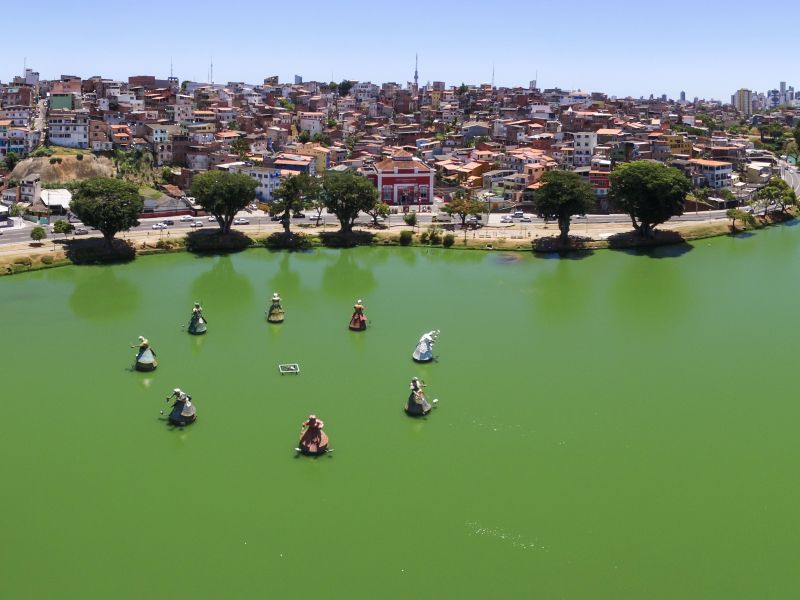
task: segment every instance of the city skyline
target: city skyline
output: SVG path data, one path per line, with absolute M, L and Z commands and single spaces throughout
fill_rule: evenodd
M 220 14 L 219 4 L 205 1 L 174 5 L 176 16 L 131 19 L 124 7 L 110 4 L 101 11 L 66 11 L 62 4 L 47 0 L 38 5 L 36 43 L 20 44 L 5 51 L 2 81 L 22 73 L 23 64 L 39 72 L 45 80 L 68 74 L 124 79 L 131 75 L 150 74 L 166 78 L 172 68 L 180 80 L 206 81 L 213 57 L 215 82 L 240 81 L 257 84 L 270 74 L 292 83 L 295 74 L 318 81 L 350 79 L 378 83 L 393 81 L 404 85 L 414 77 L 415 55 L 419 56 L 419 82 L 444 81 L 448 85 L 491 83 L 493 77 L 496 86 L 525 86 L 536 78 L 540 88 L 584 89 L 619 97 L 685 96 L 730 101 L 731 94 L 741 87 L 763 92 L 776 88 L 781 80 L 793 86 L 796 80 L 787 60 L 766 60 L 756 52 L 737 57 L 735 67 L 718 68 L 720 49 L 740 31 L 755 48 L 775 43 L 767 31 L 749 30 L 738 14 L 747 10 L 743 3 L 733 2 L 724 11 L 683 1 L 675 2 L 666 16 L 645 14 L 632 2 L 613 0 L 600 8 L 583 1 L 571 5 L 569 11 L 547 8 L 547 20 L 538 19 L 537 5 L 527 7 L 532 19 L 519 18 L 519 6 L 508 0 L 493 1 L 490 14 L 481 2 L 443 2 L 433 5 L 411 0 L 400 9 L 387 8 L 381 13 L 349 0 L 340 1 L 334 14 L 327 4 L 311 0 L 300 13 L 290 6 L 265 6 L 250 0 L 242 0 L 230 14 Z M 137 15 L 161 15 L 164 6 L 150 0 L 143 0 L 137 7 Z M 5 10 L 9 23 L 27 18 L 26 7 L 17 5 Z M 675 27 L 670 45 L 655 43 L 667 38 L 669 22 Z M 654 43 L 650 34 L 656 26 L 663 31 Z M 789 8 L 788 2 L 780 1 L 772 9 Z M 395 25 L 404 25 L 402 37 L 395 34 Z

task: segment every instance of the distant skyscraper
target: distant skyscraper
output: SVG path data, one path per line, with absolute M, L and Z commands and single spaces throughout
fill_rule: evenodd
M 680 100 L 681 102 L 685 102 L 686 100 L 686 93 L 685 91 L 681 91 L 680 94 Z
M 294 75 L 294 81 L 295 85 L 299 85 L 303 83 L 303 77 L 300 75 Z
M 662 101 L 666 102 L 667 100 L 667 94 L 662 94 L 661 99 Z
M 743 88 L 733 94 L 731 99 L 732 103 L 736 110 L 748 116 L 752 114 L 753 110 L 753 94 L 751 90 Z

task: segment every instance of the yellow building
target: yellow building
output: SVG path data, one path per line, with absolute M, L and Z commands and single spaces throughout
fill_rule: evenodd
M 683 136 L 674 134 L 666 135 L 661 136 L 661 140 L 669 144 L 670 154 L 675 155 L 685 155 L 692 156 L 692 142 Z
M 322 173 L 331 166 L 331 151 L 317 143 L 309 142 L 310 143 L 303 144 L 301 148 L 292 151 L 293 153 L 305 156 L 309 156 L 314 158 L 316 162 L 316 173 Z

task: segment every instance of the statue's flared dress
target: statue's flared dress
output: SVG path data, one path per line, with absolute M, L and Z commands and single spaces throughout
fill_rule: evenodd
M 196 409 L 192 402 L 187 400 L 188 401 L 176 401 L 173 406 L 168 418 L 170 423 L 177 426 L 184 426 L 192 424 L 196 419 Z
M 201 335 L 207 332 L 207 323 L 202 314 L 193 311 L 187 330 L 189 334 L 196 335 Z
M 367 319 L 364 313 L 364 307 L 357 303 L 354 307 L 354 312 L 351 318 L 349 325 L 349 329 L 355 331 L 363 331 L 367 329 Z
M 429 362 L 434 359 L 433 352 L 433 346 L 438 336 L 438 331 L 432 331 L 424 334 L 420 339 L 412 354 L 412 358 L 417 362 Z
M 405 407 L 405 412 L 410 416 L 418 417 L 427 415 L 432 409 L 432 405 L 428 402 L 423 393 L 416 393 L 412 391 L 409 396 L 408 400 Z
M 135 367 L 137 371 L 151 371 L 155 370 L 158 364 L 155 354 L 149 346 L 148 347 L 140 349 L 136 356 Z
M 284 321 L 285 317 L 285 313 L 279 300 L 273 300 L 271 305 L 267 311 L 267 321 L 271 323 L 280 323 Z
M 318 425 L 308 425 L 306 430 L 302 434 L 299 443 L 298 448 L 302 454 L 311 455 L 321 455 L 327 451 L 329 442 L 328 437 L 321 427 L 321 422 L 318 421 Z

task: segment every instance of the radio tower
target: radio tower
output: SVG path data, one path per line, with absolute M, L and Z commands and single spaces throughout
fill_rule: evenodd
M 418 93 L 418 54 L 415 54 L 415 64 L 414 81 L 415 93 Z

